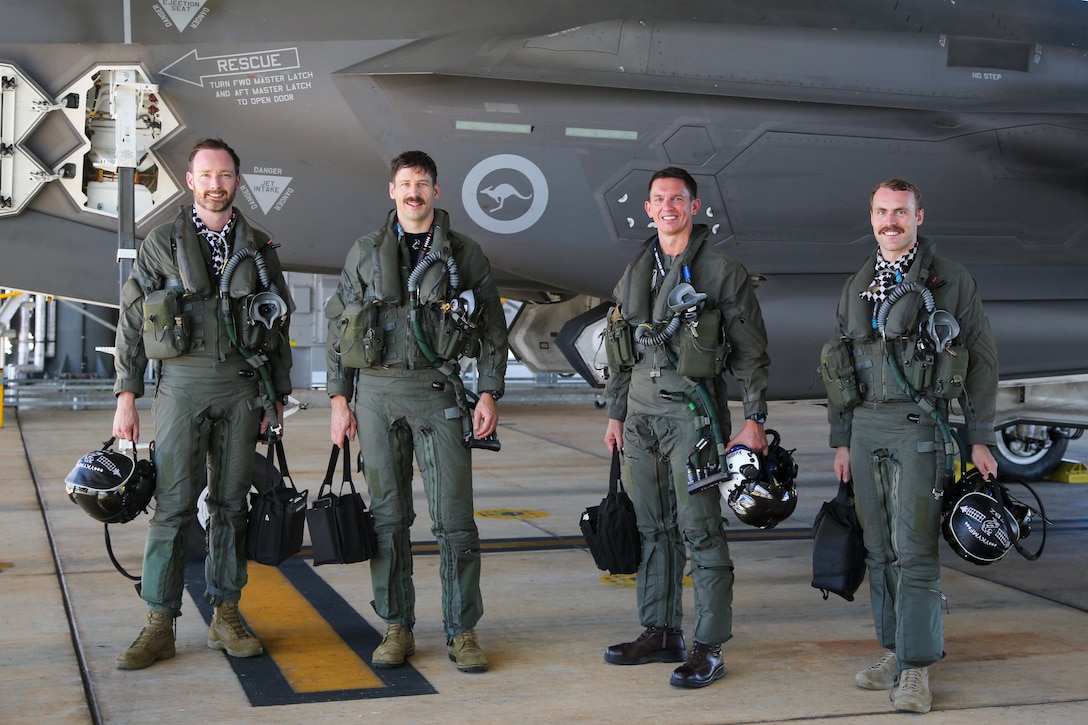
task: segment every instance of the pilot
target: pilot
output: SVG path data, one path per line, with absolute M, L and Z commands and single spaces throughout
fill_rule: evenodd
M 656 662 L 684 662 L 671 674 L 670 685 L 681 688 L 703 688 L 726 675 L 721 645 L 732 637 L 733 566 L 723 526 L 721 497 L 716 486 L 707 491 L 688 494 L 689 466 L 705 464 L 692 458 L 702 435 L 692 411 L 700 387 L 706 390 L 711 409 L 698 412 L 718 419 L 724 439 L 731 434 L 724 370 L 728 369 L 741 383 L 745 423 L 727 444 L 767 453 L 765 393 L 769 375 L 766 330 L 751 279 L 743 265 L 711 243 L 708 227 L 692 222 L 700 207 L 695 179 L 684 169 L 669 167 L 652 174 L 645 210 L 658 228 L 625 271 L 614 292 L 618 304 L 610 318 L 608 340 L 627 339 L 620 352 L 609 350 L 610 373 L 606 393 L 609 410 L 605 442 L 609 449 L 622 449 L 642 543 L 642 557 L 637 576 L 638 615 L 644 630 L 635 640 L 608 647 L 605 662 L 628 665 Z M 691 553 L 695 608 L 691 647 L 687 651 L 682 625 L 682 582 L 686 561 L 685 545 Z M 683 283 L 693 287 L 692 299 L 703 299 L 698 307 L 675 312 L 670 306 Z M 668 332 L 680 314 L 685 320 L 672 334 Z
M 932 709 L 927 667 L 944 657 L 941 580 L 938 549 L 943 487 L 950 477 L 942 474 L 953 444 L 945 419 L 951 400 L 958 400 L 966 419 L 963 444 L 970 446 L 971 460 L 985 479 L 996 476 L 998 466 L 988 446 L 995 444 L 994 421 L 998 375 L 996 352 L 989 321 L 983 309 L 975 281 L 962 266 L 936 254 L 936 243 L 917 234 L 924 215 L 920 191 L 909 181 L 890 179 L 879 184 L 871 194 L 871 221 L 878 248 L 845 284 L 838 307 L 836 333 L 824 350 L 822 368 L 843 370 L 842 378 L 829 384 L 830 445 L 835 448 L 834 469 L 839 481 L 852 481 L 867 552 L 871 603 L 878 643 L 887 651 L 879 662 L 856 673 L 855 684 L 863 689 L 887 690 L 897 711 L 924 713 Z M 945 321 L 943 325 L 928 324 L 933 319 Z
M 485 672 L 490 663 L 479 645 L 475 628 L 483 612 L 479 534 L 474 520 L 471 447 L 497 448 L 497 401 L 503 393 L 508 350 L 504 311 L 489 263 L 476 241 L 451 229 L 448 212 L 434 207 L 439 194 L 435 161 L 423 151 L 406 151 L 392 160 L 389 196 L 396 204 L 379 229 L 356 241 L 349 251 L 338 288 L 328 302 L 327 389 L 331 399 L 331 441 L 337 446 L 359 434 L 361 463 L 372 499 L 378 548 L 370 561 L 375 611 L 386 623 L 385 635 L 371 658 L 375 668 L 400 667 L 415 650 L 415 603 L 410 528 L 415 518 L 412 492 L 413 452 L 421 472 L 434 536 L 439 547 L 442 606 L 448 656 L 461 672 Z M 466 390 L 459 377 L 461 358 L 476 358 L 479 395 Z
M 238 658 L 263 654 L 262 643 L 243 625 L 238 609 L 241 592 L 247 581 L 247 498 L 258 435 L 279 429 L 283 400 L 291 390 L 290 373 L 292 361 L 288 332 L 291 305 L 275 246 L 268 235 L 252 227 L 232 205 L 240 180 L 238 155 L 221 139 L 203 139 L 192 147 L 186 179 L 195 203 L 182 207 L 176 219 L 153 229 L 141 245 L 128 280 L 123 284 L 116 342 L 116 408 L 112 435 L 137 443 L 140 431 L 135 399 L 144 394 L 144 375 L 148 360 L 158 361 L 159 379 L 154 402 L 156 425 L 153 458 L 156 468 L 156 501 L 147 536 L 139 594 L 147 603 L 147 626 L 117 660 L 118 669 L 141 669 L 175 655 L 174 619 L 181 614 L 187 535 L 201 491 L 207 486 L 208 519 L 205 602 L 215 608 L 206 644 Z M 253 303 L 257 297 L 277 303 L 259 310 Z

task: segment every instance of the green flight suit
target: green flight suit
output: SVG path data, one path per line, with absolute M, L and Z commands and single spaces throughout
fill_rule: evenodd
M 694 380 L 680 375 L 664 350 L 666 345 L 676 355 L 684 338 L 693 332 L 683 323 L 674 337 L 663 345 L 646 346 L 631 369 L 611 369 L 606 391 L 610 418 L 624 421 L 623 457 L 642 541 L 642 558 L 637 577 L 638 612 L 642 626 L 682 627 L 682 581 L 688 548 L 691 552 L 695 615 L 694 641 L 716 646 L 732 638 L 733 565 L 723 526 L 722 499 L 717 487 L 689 496 L 687 488 L 687 459 L 701 436 L 702 423 L 683 399 L 699 400 Z M 707 226 L 695 225 L 687 248 L 674 259 L 656 295 L 651 291 L 657 237 L 650 238 L 625 272 L 614 292 L 622 316 L 631 325 L 665 322 L 669 318 L 668 295 L 683 280 L 686 267 L 695 292 L 708 294 L 703 309 L 719 311 L 726 367 L 741 383 L 745 416 L 765 411 L 769 363 L 766 332 L 750 275 L 738 261 L 709 242 Z M 724 374 L 704 379 L 726 442 L 731 436 Z M 682 399 L 662 400 L 661 391 L 684 394 Z M 704 448 L 704 464 L 714 452 L 714 440 Z
M 836 338 L 844 339 L 850 350 L 863 402 L 849 410 L 829 402 L 830 446 L 849 446 L 853 486 L 867 550 L 871 604 L 879 645 L 897 653 L 900 668 L 929 666 L 944 655 L 941 579 L 938 542 L 942 501 L 937 491 L 938 471 L 944 467 L 943 443 L 934 421 L 913 402 L 910 394 L 897 383 L 888 362 L 888 349 L 873 328 L 874 304 L 858 296 L 873 280 L 877 252 L 845 283 L 838 308 Z M 960 331 L 955 343 L 964 347 L 969 360 L 963 393 L 958 400 L 966 418 L 964 445 L 995 444 L 993 425 L 998 377 L 996 352 L 990 324 L 972 277 L 963 266 L 935 254 L 936 244 L 919 236 L 917 256 L 904 278 L 904 283 L 923 282 L 932 293 L 936 309 L 948 310 L 959 323 Z M 900 300 L 892 309 L 899 319 L 911 319 L 921 300 L 914 293 Z M 920 391 L 940 410 L 947 410 L 947 401 L 937 400 L 930 390 Z M 894 345 L 894 349 L 913 349 L 916 335 L 904 346 Z
M 375 610 L 384 621 L 412 629 L 416 620 L 410 533 L 415 516 L 412 500 L 413 452 L 421 472 L 434 534 L 439 548 L 443 619 L 449 637 L 474 628 L 484 611 L 480 583 L 480 541 L 473 511 L 471 453 L 464 440 L 469 411 L 460 409 L 455 390 L 445 372 L 435 369 L 416 341 L 409 319 L 408 281 L 411 271 L 409 253 L 393 210 L 382 228 L 358 240 L 349 251 L 338 289 L 326 306 L 329 329 L 327 348 L 327 389 L 330 396 L 342 395 L 354 404 L 364 472 L 372 501 L 378 545 L 370 564 Z M 454 260 L 461 291 L 472 290 L 478 310 L 476 331 L 466 348 L 453 353 L 446 365 L 455 367 L 462 353 L 477 359 L 478 389 L 502 395 L 508 352 L 505 316 L 489 264 L 477 242 L 450 230 L 448 213 L 436 208 L 431 252 Z M 375 309 L 375 330 L 380 330 L 381 361 L 363 369 L 344 365 L 340 321 L 346 310 L 363 303 Z M 456 346 L 435 343 L 449 327 L 442 322 L 441 304 L 449 286 L 449 268 L 444 260 L 430 267 L 419 279 L 421 325 L 429 348 L 455 350 Z
M 141 245 L 129 278 L 123 286 L 116 344 L 114 392 L 144 393 L 144 373 L 148 360 L 143 334 L 145 299 L 156 290 L 171 289 L 183 295 L 182 310 L 190 325 L 190 344 L 186 354 L 163 360 L 154 405 L 156 424 L 153 458 L 156 466 L 155 510 L 149 524 L 140 592 L 151 610 L 181 614 L 187 535 L 201 489 L 208 487 L 208 553 L 205 563 L 206 603 L 237 602 L 247 581 L 246 537 L 248 513 L 246 498 L 251 485 L 255 449 L 263 410 L 259 377 L 230 340 L 219 311 L 218 281 L 211 268 L 211 252 L 192 224 L 192 205 L 183 207 L 176 221 L 154 228 Z M 227 241 L 232 252 L 244 248 L 261 255 L 271 284 L 288 305 L 288 316 L 251 343 L 266 355 L 276 396 L 291 392 L 290 372 L 289 313 L 294 309 L 274 246 L 267 235 L 253 228 L 237 210 L 234 227 Z M 253 256 L 238 262 L 230 276 L 231 305 L 237 329 L 254 328 L 245 321 L 247 297 L 264 289 Z

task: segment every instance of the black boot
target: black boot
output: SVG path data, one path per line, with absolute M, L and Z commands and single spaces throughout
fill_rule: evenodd
M 720 645 L 705 645 L 695 641 L 685 663 L 676 669 L 671 676 L 670 683 L 673 687 L 688 688 L 702 688 L 725 676 L 725 667 Z
M 685 640 L 681 629 L 657 626 L 650 626 L 634 641 L 610 646 L 605 652 L 605 661 L 613 664 L 634 665 L 652 662 L 679 662 L 685 659 Z

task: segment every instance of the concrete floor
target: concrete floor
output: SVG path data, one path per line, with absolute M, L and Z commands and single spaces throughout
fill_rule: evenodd
M 826 601 L 811 586 L 811 520 L 834 489 L 823 408 L 811 403 L 774 403 L 770 421 L 800 465 L 800 506 L 792 518 L 768 533 L 745 526 L 728 514 L 736 578 L 734 637 L 725 647 L 728 676 L 700 691 L 680 691 L 667 685 L 673 665 L 611 666 L 602 662 L 604 647 L 639 634 L 633 579 L 604 577 L 581 544 L 577 520 L 583 508 L 598 502 L 607 484 L 609 458 L 603 444 L 605 413 L 587 403 L 529 404 L 505 400 L 500 404 L 502 452 L 475 454 L 475 509 L 484 544 L 483 579 L 486 613 L 477 630 L 492 667 L 488 674 L 460 674 L 447 659 L 442 631 L 437 568 L 422 494 L 417 501 L 415 580 L 418 597 L 417 652 L 405 669 L 371 672 L 367 665 L 384 627 L 373 611 L 366 564 L 312 567 L 307 550 L 278 569 L 253 565 L 241 608 L 270 654 L 250 660 L 234 660 L 205 646 L 206 612 L 190 595 L 177 625 L 178 656 L 137 673 L 115 670 L 114 659 L 143 626 L 143 604 L 106 556 L 101 527 L 65 498 L 63 479 L 78 458 L 109 437 L 113 410 L 5 410 L 0 443 L 0 723 L 164 722 L 312 723 L 393 720 L 410 723 L 803 723 L 832 720 L 862 723 L 898 722 L 886 693 L 860 690 L 852 684 L 855 671 L 879 659 L 868 607 L 867 585 L 852 604 L 836 597 Z M 1084 575 L 1088 537 L 1088 485 L 1041 483 L 1038 488 L 1053 522 L 1041 560 L 1030 563 L 1014 553 L 990 567 L 972 566 L 944 549 L 947 657 L 931 668 L 932 723 L 1063 723 L 1088 721 L 1088 584 Z M 288 420 L 286 446 L 294 483 L 314 496 L 328 461 L 328 414 L 319 397 Z M 115 553 L 129 571 L 139 571 L 146 519 L 145 515 L 126 525 L 110 527 Z M 1088 461 L 1088 442 L 1074 441 L 1069 456 Z M 152 413 L 143 409 L 143 431 L 152 431 Z

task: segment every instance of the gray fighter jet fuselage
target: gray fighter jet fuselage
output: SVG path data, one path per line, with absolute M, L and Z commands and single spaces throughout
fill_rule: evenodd
M 261 0 L 85 2 L 38 0 L 0 7 L 0 74 L 4 76 L 0 201 L 0 286 L 107 304 L 117 303 L 121 168 L 135 169 L 134 241 L 173 216 L 189 198 L 184 179 L 189 148 L 201 136 L 222 136 L 243 159 L 240 209 L 275 234 L 289 270 L 337 274 L 351 241 L 378 226 L 392 205 L 387 193 L 388 159 L 408 148 L 426 149 L 439 164 L 440 199 L 457 228 L 483 244 L 506 296 L 529 302 L 526 323 L 512 334 L 519 355 L 537 369 L 568 369 L 572 359 L 554 344 L 567 319 L 600 309 L 627 262 L 653 231 L 643 207 L 649 175 L 668 164 L 686 167 L 699 183 L 702 208 L 696 221 L 761 280 L 758 291 L 771 339 L 773 397 L 821 397 L 815 366 L 843 281 L 873 249 L 867 206 L 870 190 L 885 177 L 908 177 L 925 194 L 925 234 L 976 276 L 997 336 L 1004 379 L 1088 373 L 1088 291 L 1088 3 L 1072 0 L 916 0 L 884 1 L 710 0 L 676 4 L 622 0 L 591 3 L 383 2 Z M 593 355 L 582 352 L 580 373 L 594 377 Z

